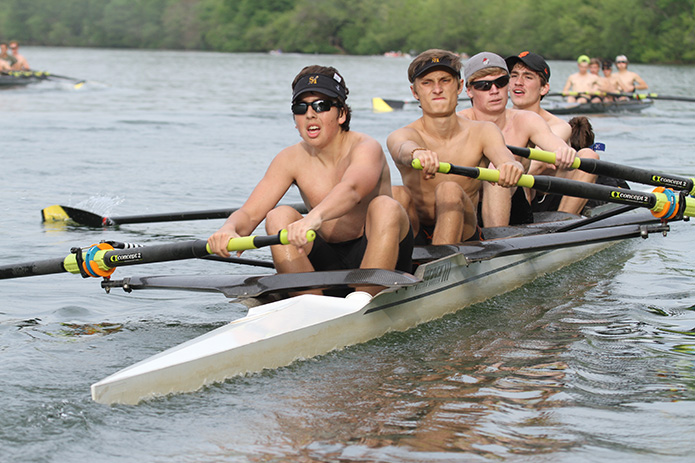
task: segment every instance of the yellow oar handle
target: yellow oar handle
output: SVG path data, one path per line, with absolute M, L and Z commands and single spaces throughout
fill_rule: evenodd
M 535 148 L 529 148 L 530 154 L 528 159 L 536 160 L 547 163 L 551 164 L 555 164 L 557 158 L 555 153 L 542 150 Z M 572 169 L 576 169 L 580 167 L 581 163 L 581 158 L 575 157 L 573 162 L 571 166 Z
M 242 251 L 252 249 L 256 249 L 261 247 L 281 244 L 285 245 L 289 244 L 288 236 L 288 231 L 283 228 L 277 235 L 265 236 L 261 236 L 255 235 L 244 237 L 231 238 L 227 245 L 227 250 L 231 252 L 234 251 Z M 306 236 L 308 241 L 311 242 L 315 240 L 316 234 L 314 230 L 309 230 Z M 206 248 L 209 254 L 212 252 L 208 244 Z
M 448 173 L 466 176 L 475 179 L 494 183 L 498 183 L 500 174 L 498 170 L 476 167 L 457 166 L 444 162 L 440 162 L 438 172 L 441 173 Z M 533 188 L 535 181 L 533 176 L 524 174 L 517 183 L 518 186 Z M 419 170 L 422 169 L 421 163 L 419 159 L 414 159 L 411 163 L 412 167 Z
M 441 173 L 449 173 L 451 169 L 451 163 L 441 162 L 439 164 L 438 172 Z M 411 165 L 414 169 L 421 170 L 423 169 L 420 159 L 416 158 L 412 160 Z

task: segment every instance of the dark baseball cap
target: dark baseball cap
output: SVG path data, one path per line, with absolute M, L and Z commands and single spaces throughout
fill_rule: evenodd
M 411 83 L 415 81 L 415 79 L 424 75 L 434 70 L 439 69 L 444 70 L 457 77 L 460 79 L 460 72 L 454 66 L 454 64 L 449 57 L 434 57 L 425 62 L 414 71 L 411 79 Z
M 509 70 L 513 69 L 514 65 L 520 62 L 530 69 L 543 75 L 548 81 L 550 78 L 550 69 L 543 57 L 535 53 L 527 51 L 523 51 L 519 55 L 507 57 L 505 60 Z
M 329 97 L 336 98 L 343 103 L 347 98 L 347 93 L 344 85 L 342 82 L 343 80 L 337 73 L 332 76 L 321 74 L 310 74 L 302 77 L 293 88 L 292 102 L 296 101 L 301 94 L 313 92 L 320 93 Z

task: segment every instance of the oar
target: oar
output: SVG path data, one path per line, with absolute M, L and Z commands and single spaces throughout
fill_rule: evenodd
M 620 97 L 626 97 L 639 100 L 647 99 L 651 99 L 670 100 L 674 101 L 695 102 L 695 98 L 690 97 L 676 96 L 672 96 L 664 95 L 656 93 L 646 93 L 642 94 L 638 93 L 615 93 L 607 92 L 606 94 L 611 96 Z
M 607 94 L 603 92 L 581 92 L 569 91 L 567 92 L 550 92 L 545 96 L 549 97 L 562 96 L 560 97 L 575 96 L 575 97 L 582 96 L 604 96 Z
M 633 167 L 617 164 L 595 159 L 575 157 L 574 161 L 571 168 L 578 169 L 591 174 L 598 174 L 649 185 L 666 187 L 681 190 L 686 190 L 691 196 L 695 194 L 695 178 L 689 178 L 661 173 Z M 524 148 L 507 145 L 508 148 L 513 154 L 531 159 L 554 164 L 556 159 L 555 153 L 545 151 L 535 148 Z
M 124 224 L 145 223 L 176 221 L 200 220 L 211 219 L 226 218 L 232 213 L 239 209 L 238 208 L 166 213 L 125 216 L 112 216 L 114 217 L 101 216 L 89 211 L 71 207 L 59 205 L 53 205 L 42 210 L 42 221 L 47 222 L 59 222 L 70 221 L 78 225 L 83 225 L 91 227 L 106 227 Z M 288 204 L 301 213 L 306 213 L 308 208 L 302 203 Z
M 406 100 L 392 100 L 375 97 L 372 100 L 372 107 L 374 112 L 390 112 L 396 109 L 403 109 L 404 105 L 411 102 Z
M 651 210 L 654 216 L 663 219 L 678 219 L 684 216 L 691 217 L 695 215 L 695 198 L 690 197 L 684 192 L 677 194 L 671 190 L 660 187 L 650 193 L 623 189 L 549 176 L 534 176 L 524 174 L 516 185 L 531 188 L 545 192 L 620 204 L 646 208 Z M 438 172 L 465 176 L 476 179 L 495 183 L 499 181 L 499 171 L 485 168 L 456 166 L 448 163 L 440 162 Z M 421 169 L 420 159 L 415 159 L 412 164 L 414 168 Z
M 557 92 L 553 93 L 548 93 L 547 96 L 602 96 L 625 97 L 639 100 L 650 99 L 655 99 L 690 102 L 695 102 L 695 98 L 691 97 L 662 95 L 658 93 L 636 93 L 600 92 Z
M 5 279 L 68 272 L 81 275 L 86 278 L 91 277 L 109 277 L 117 267 L 122 266 L 196 258 L 203 258 L 211 254 L 206 240 L 194 240 L 174 243 L 123 249 L 114 249 L 109 243 L 102 243 L 85 248 L 73 248 L 67 257 L 0 266 L 0 279 Z M 288 244 L 287 230 L 283 230 L 276 235 L 268 236 L 254 236 L 231 238 L 226 248 L 231 252 L 252 249 L 281 244 Z M 309 241 L 313 241 L 315 237 L 315 232 L 311 231 L 306 234 Z
M 49 79 L 57 79 L 66 80 L 70 81 L 75 82 L 74 88 L 79 88 L 87 82 L 84 80 L 66 76 L 59 75 L 44 71 L 30 71 L 34 76 Z
M 419 100 L 403 100 L 387 99 L 375 97 L 372 100 L 372 107 L 374 112 L 390 112 L 394 110 L 403 110 L 405 105 L 414 104 L 419 104 Z M 471 98 L 459 98 L 458 101 L 469 101 Z

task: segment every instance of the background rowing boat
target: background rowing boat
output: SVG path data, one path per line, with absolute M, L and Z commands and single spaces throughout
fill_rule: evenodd
M 651 100 L 623 100 L 600 102 L 576 103 L 570 103 L 555 99 L 549 98 L 544 100 L 543 108 L 556 115 L 580 115 L 603 114 L 610 114 L 632 112 L 638 112 L 650 107 L 655 103 Z
M 582 460 L 666 458 L 685 461 L 691 455 L 681 436 L 692 434 L 695 392 L 693 330 L 695 323 L 692 224 L 675 224 L 669 236 L 622 245 L 519 290 L 418 328 L 285 368 L 227 382 L 197 393 L 149 402 L 137 407 L 103 407 L 89 399 L 89 385 L 122 367 L 204 333 L 245 311 L 215 294 L 182 293 L 103 294 L 97 284 L 69 274 L 3 281 L 0 287 L 0 382 L 3 386 L 0 438 L 3 458 L 16 461 L 69 461 L 81 456 L 108 462 L 130 461 L 134 454 L 147 461 L 248 461 L 259 458 L 283 460 L 406 461 L 475 459 L 546 454 L 548 459 Z M 48 82 L 3 92 L 0 104 L 4 130 L 0 192 L 0 261 L 10 263 L 65 254 L 71 246 L 107 239 L 143 243 L 204 238 L 222 223 L 218 220 L 180 223 L 134 224 L 107 230 L 41 225 L 40 210 L 52 204 L 65 204 L 111 216 L 240 206 L 275 151 L 297 139 L 287 101 L 290 81 L 302 66 L 314 63 L 333 64 L 343 72 L 351 92 L 354 129 L 368 132 L 384 144 L 388 132 L 413 120 L 413 111 L 372 114 L 371 96 L 409 98 L 405 58 L 200 53 L 26 47 L 22 50 L 33 66 L 88 80 L 80 90 L 68 82 Z M 615 118 L 592 117 L 598 140 L 607 144 L 606 160 L 683 175 L 695 175 L 692 103 L 662 101 L 641 113 Z M 695 76 L 695 67 L 632 66 L 656 91 L 687 96 Z M 118 270 L 116 275 L 221 272 L 259 273 L 259 269 L 191 261 Z M 553 91 L 559 91 L 576 63 L 552 61 Z M 244 256 L 267 258 L 267 251 L 252 251 Z M 300 201 L 293 191 L 286 202 Z

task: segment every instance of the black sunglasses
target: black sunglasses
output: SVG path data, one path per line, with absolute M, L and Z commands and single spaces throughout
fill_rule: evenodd
M 506 87 L 509 83 L 510 79 L 510 75 L 505 75 L 493 80 L 483 80 L 472 82 L 471 81 L 470 85 L 477 90 L 482 91 L 489 91 L 492 87 L 493 84 L 499 89 Z
M 298 115 L 305 115 L 308 109 L 310 105 L 317 114 L 322 112 L 329 111 L 332 107 L 336 107 L 340 108 L 342 106 L 340 104 L 329 100 L 317 100 L 310 103 L 304 102 L 296 103 L 292 104 L 291 109 L 293 114 Z

